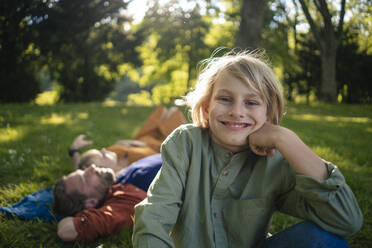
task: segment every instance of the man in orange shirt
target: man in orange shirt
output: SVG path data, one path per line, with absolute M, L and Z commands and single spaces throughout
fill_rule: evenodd
M 160 153 L 139 160 L 130 166 L 121 173 L 116 176 L 111 168 L 104 168 L 91 165 L 83 171 L 79 169 L 58 180 L 54 188 L 54 201 L 53 206 L 54 212 L 66 216 L 58 222 L 58 236 L 64 241 L 91 241 L 96 238 L 119 232 L 123 229 L 133 225 L 134 206 L 141 201 L 147 196 L 146 192 L 153 179 L 161 167 L 162 163 Z

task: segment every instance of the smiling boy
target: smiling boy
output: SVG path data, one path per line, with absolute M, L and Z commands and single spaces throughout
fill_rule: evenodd
M 200 75 L 194 91 L 186 97 L 192 110 L 193 124 L 180 126 L 165 140 L 162 146 L 163 167 L 155 178 L 149 189 L 147 198 L 136 206 L 133 239 L 134 247 L 308 247 L 348 247 L 344 238 L 359 230 L 363 218 L 355 198 L 338 168 L 332 164 L 324 161 L 308 148 L 295 133 L 288 129 L 279 125 L 283 114 L 283 98 L 276 78 L 270 67 L 256 54 L 242 52 L 210 59 Z M 276 210 L 302 219 L 306 221 L 268 238 L 267 236 L 272 217 Z

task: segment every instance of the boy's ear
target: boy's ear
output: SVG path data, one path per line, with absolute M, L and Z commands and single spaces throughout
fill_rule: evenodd
M 208 120 L 209 118 L 208 119 L 209 115 L 209 104 L 206 102 L 205 101 L 202 105 L 202 113 L 205 120 Z
M 90 208 L 94 208 L 98 206 L 99 201 L 98 198 L 94 197 L 90 198 L 87 198 L 84 203 L 84 205 L 86 209 Z

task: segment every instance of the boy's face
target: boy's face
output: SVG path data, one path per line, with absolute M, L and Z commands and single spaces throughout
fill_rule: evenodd
M 266 105 L 259 95 L 255 94 L 245 83 L 231 75 L 227 72 L 223 72 L 216 81 L 213 90 L 209 103 L 203 106 L 205 118 L 207 118 L 209 122 L 209 126 L 212 136 L 214 142 L 233 152 L 238 152 L 248 148 L 247 138 L 250 134 L 262 127 L 267 120 L 267 107 Z

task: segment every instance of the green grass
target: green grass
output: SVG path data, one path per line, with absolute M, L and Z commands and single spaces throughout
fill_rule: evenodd
M 72 166 L 67 150 L 72 140 L 77 134 L 84 133 L 99 147 L 107 146 L 119 139 L 131 138 L 154 108 L 148 107 L 106 106 L 96 103 L 91 104 L 70 104 L 50 106 L 41 106 L 25 104 L 17 105 L 0 105 L 0 206 L 6 206 L 17 202 L 24 196 L 40 189 L 52 186 L 54 181 L 61 176 L 72 171 Z M 372 106 L 366 105 L 337 105 L 315 104 L 311 106 L 301 105 L 290 105 L 288 109 L 282 124 L 293 130 L 317 153 L 322 157 L 338 165 L 356 196 L 364 215 L 364 224 L 361 231 L 348 240 L 351 247 L 372 247 L 372 213 L 372 186 Z M 4 214 L 0 214 L 0 247 L 98 247 L 131 247 L 130 240 L 130 230 L 124 230 L 118 234 L 112 235 L 87 244 L 62 243 L 56 235 L 56 224 L 39 221 L 22 221 L 16 218 L 10 218 Z M 285 215 L 276 214 L 273 222 L 272 231 L 278 231 L 298 221 Z

